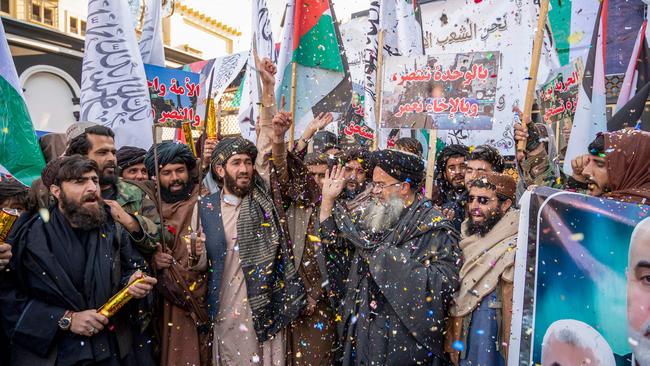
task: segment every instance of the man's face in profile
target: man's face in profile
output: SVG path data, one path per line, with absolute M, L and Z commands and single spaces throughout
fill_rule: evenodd
M 638 225 L 631 240 L 627 272 L 627 313 L 629 340 L 634 354 L 637 361 L 640 365 L 647 365 L 650 361 L 650 221 L 646 220 Z

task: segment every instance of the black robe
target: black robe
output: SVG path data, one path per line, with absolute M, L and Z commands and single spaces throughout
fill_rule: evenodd
M 413 204 L 406 209 L 397 225 L 377 240 L 369 240 L 354 226 L 355 219 L 341 206 L 337 204 L 331 217 L 321 223 L 321 235 L 330 285 L 338 309 L 336 319 L 342 348 L 342 361 L 344 365 L 403 365 L 416 364 L 435 365 L 446 364 L 443 335 L 447 311 L 452 295 L 459 286 L 460 252 L 458 245 L 459 236 L 455 230 L 430 201 L 418 196 Z
M 50 210 L 50 220 L 46 223 L 37 214 L 19 226 L 8 241 L 12 246 L 12 259 L 10 263 L 10 270 L 0 275 L 0 298 L 1 314 L 9 335 L 12 349 L 12 365 L 137 365 L 142 366 L 154 364 L 147 344 L 134 347 L 132 334 L 136 317 L 134 303 L 126 306 L 110 319 L 110 323 L 100 332 L 92 337 L 86 337 L 60 330 L 57 323 L 66 310 L 79 311 L 99 308 L 114 294 L 126 285 L 131 275 L 138 269 L 145 269 L 143 258 L 132 247 L 127 232 L 113 221 L 107 209 L 107 221 L 100 228 L 89 231 L 74 230 L 58 209 Z

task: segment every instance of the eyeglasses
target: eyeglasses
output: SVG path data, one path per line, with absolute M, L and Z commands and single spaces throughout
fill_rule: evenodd
M 497 198 L 491 198 L 483 196 L 477 196 L 469 195 L 468 198 L 468 203 L 472 203 L 476 200 L 478 200 L 479 204 L 484 205 L 488 204 L 491 201 L 497 200 Z
M 383 183 L 377 183 L 373 182 L 372 185 L 372 191 L 375 192 L 380 193 L 386 188 L 393 186 L 401 185 L 403 183 L 402 182 L 386 185 Z

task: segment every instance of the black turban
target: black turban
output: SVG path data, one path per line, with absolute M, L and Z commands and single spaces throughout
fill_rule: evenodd
M 231 156 L 239 154 L 248 154 L 254 162 L 257 156 L 257 148 L 252 142 L 242 137 L 230 137 L 219 141 L 211 155 L 212 165 L 222 165 L 226 163 Z
M 184 163 L 189 171 L 193 170 L 196 166 L 196 159 L 190 148 L 184 144 L 167 141 L 157 144 L 158 159 L 159 167 L 163 167 L 168 164 Z M 155 166 L 154 147 L 152 146 L 147 153 L 144 160 L 144 163 L 149 175 L 152 176 L 156 176 Z
M 418 187 L 424 178 L 425 174 L 425 165 L 423 160 L 416 155 L 401 151 L 389 149 L 375 152 L 374 154 L 373 160 L 376 166 L 384 170 L 387 174 L 400 181 L 410 183 L 412 187 Z
M 124 146 L 117 151 L 116 155 L 117 163 L 118 167 L 122 170 L 126 169 L 134 165 L 140 164 L 144 162 L 145 155 L 147 154 L 147 151 L 141 148 L 129 146 Z

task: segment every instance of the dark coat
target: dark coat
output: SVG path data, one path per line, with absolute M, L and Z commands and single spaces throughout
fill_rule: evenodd
M 383 237 L 377 240 L 368 239 L 356 228 L 352 216 L 338 204 L 331 217 L 321 223 L 321 235 L 328 269 L 329 283 L 338 304 L 338 313 L 341 318 L 337 318 L 340 340 L 343 346 L 342 361 L 344 365 L 403 365 L 418 364 L 439 365 L 447 362 L 443 347 L 443 333 L 448 305 L 459 284 L 458 275 L 461 265 L 458 233 L 433 205 L 431 201 L 418 196 L 413 204 L 405 210 L 395 228 L 387 231 Z
M 80 240 L 57 208 L 50 211 L 50 222 L 43 221 L 40 215 L 33 216 L 21 225 L 9 241 L 12 246 L 13 257 L 10 264 L 11 270 L 3 273 L 0 282 L 0 302 L 2 318 L 10 337 L 12 352 L 12 363 L 18 365 L 69 365 L 113 359 L 121 360 L 132 354 L 133 345 L 132 326 L 135 316 L 130 305 L 124 308 L 112 318 L 109 326 L 91 338 L 85 337 L 62 331 L 58 328 L 58 321 L 67 310 L 80 311 L 99 308 L 114 294 L 127 284 L 130 277 L 137 269 L 145 269 L 144 261 L 132 247 L 127 232 L 117 225 L 107 211 L 107 222 L 98 229 L 83 233 L 86 240 Z

